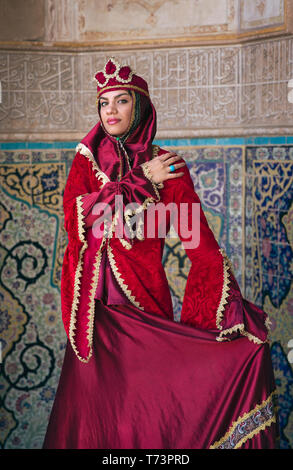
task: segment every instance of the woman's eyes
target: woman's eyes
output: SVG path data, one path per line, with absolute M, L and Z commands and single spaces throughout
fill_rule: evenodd
M 127 99 L 121 99 L 116 102 L 119 103 L 125 104 L 129 102 Z M 101 101 L 101 107 L 105 107 L 108 103 L 109 102 L 103 101 Z

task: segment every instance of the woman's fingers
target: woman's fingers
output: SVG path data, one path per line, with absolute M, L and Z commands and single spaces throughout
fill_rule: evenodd
M 183 167 L 184 165 L 185 167 L 185 161 L 184 163 L 180 163 L 176 164 L 173 165 L 175 169 L 174 171 L 172 171 L 171 172 L 170 167 L 166 167 L 168 168 L 167 178 L 181 177 L 185 174 L 182 172 L 178 173 L 178 172 L 175 173 L 175 170 L 176 170 Z
M 172 156 L 173 156 L 177 155 L 173 152 L 170 152 L 166 153 L 160 156 L 159 158 L 163 161 L 164 161 Z
M 170 165 L 174 164 L 175 168 L 179 168 L 179 166 L 177 165 L 180 165 L 180 167 L 185 165 L 185 162 L 178 164 L 175 164 L 175 162 L 183 159 L 179 156 L 175 155 L 175 156 L 170 157 L 162 162 L 165 167 L 169 167 Z
M 184 162 L 182 163 L 175 164 L 173 165 L 175 169 L 175 170 L 182 167 L 186 165 L 186 163 Z
M 180 177 L 184 175 L 184 172 L 174 172 L 178 169 L 186 165 L 184 161 L 180 163 L 174 163 L 183 158 L 172 152 L 168 152 L 154 159 L 149 162 L 149 167 L 153 174 L 153 180 L 156 182 L 162 182 L 167 179 L 171 179 Z M 170 165 L 174 165 L 174 171 L 170 171 Z
M 175 170 L 179 170 L 177 169 L 181 168 L 187 164 L 184 162 L 179 163 L 175 163 L 175 161 L 183 159 L 177 155 L 174 156 L 170 157 L 164 161 L 164 163 L 168 172 L 165 178 L 168 179 L 172 179 L 180 177 L 184 175 L 184 172 L 176 172 L 175 174 Z M 172 170 L 171 172 L 170 167 L 171 163 L 173 165 L 175 169 L 173 172 Z
M 163 154 L 163 155 L 159 157 L 164 164 L 168 164 L 168 165 L 175 161 L 183 159 L 181 158 L 183 157 L 176 155 L 178 154 L 172 153 L 171 152 L 169 153 Z
M 184 172 L 180 172 L 178 173 L 169 173 L 167 177 L 165 178 L 167 179 L 171 179 L 180 177 L 184 175 Z

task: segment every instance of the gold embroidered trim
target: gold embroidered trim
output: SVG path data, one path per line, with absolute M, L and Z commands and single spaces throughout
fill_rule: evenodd
M 152 148 L 152 154 L 153 158 L 157 157 L 160 149 L 161 148 L 157 145 L 153 145 Z
M 276 407 L 273 403 L 273 399 L 276 395 L 276 391 L 273 391 L 268 398 L 258 405 L 252 410 L 250 412 L 246 413 L 231 425 L 229 429 L 224 436 L 209 447 L 211 449 L 216 449 L 220 447 L 223 443 L 229 439 L 235 430 L 238 425 L 242 423 L 249 418 L 258 411 L 264 408 L 271 402 L 272 402 L 274 410 L 274 415 L 268 420 L 257 427 L 248 434 L 238 441 L 234 447 L 235 450 L 240 447 L 249 439 L 263 430 L 274 422 L 276 422 Z
M 76 148 L 76 152 L 78 152 L 89 159 L 91 162 L 97 178 L 102 181 L 102 187 L 106 183 L 110 181 L 108 177 L 105 173 L 101 171 L 92 153 L 84 144 L 80 143 L 79 143 Z
M 107 239 L 108 239 L 112 238 L 113 234 L 113 233 L 115 230 L 115 226 L 119 215 L 119 211 L 115 212 L 109 231 L 108 230 L 105 224 L 104 233 L 106 233 Z M 132 248 L 132 244 L 131 244 L 123 238 L 122 237 L 118 237 L 119 240 L 123 247 L 129 250 Z
M 220 253 L 222 254 L 223 260 L 223 285 L 221 299 L 217 310 L 216 317 L 216 325 L 218 329 L 222 330 L 221 321 L 222 323 L 225 307 L 229 294 L 229 286 L 230 282 L 229 275 L 229 263 L 228 258 L 224 250 L 223 249 L 219 249 Z
M 129 84 L 125 85 L 119 85 L 107 86 L 103 88 L 103 89 L 98 92 L 97 97 L 97 98 L 108 89 L 118 88 L 118 89 L 122 88 L 126 88 L 131 89 L 138 91 L 142 93 L 148 97 L 149 97 L 149 94 L 143 89 L 134 85 L 130 85 Z
M 224 249 L 221 249 L 221 251 L 226 260 L 230 270 L 233 275 L 234 275 L 234 268 L 231 261 L 227 255 Z
M 224 335 L 230 334 L 236 331 L 239 331 L 241 335 L 242 335 L 248 338 L 248 339 L 256 344 L 263 344 L 264 342 L 257 337 L 246 331 L 245 330 L 245 326 L 242 322 L 241 324 L 237 324 L 230 328 L 225 330 L 222 330 L 219 335 L 220 336 L 217 336 L 216 340 L 220 342 L 223 341 L 230 341 L 230 339 L 228 338 L 223 338 Z
M 264 342 L 257 337 L 248 332 L 244 330 L 242 331 L 241 332 L 242 335 L 247 337 L 248 339 L 256 344 L 263 344 Z
M 152 183 L 155 187 L 160 189 L 164 188 L 164 184 L 163 182 L 159 183 L 156 183 L 153 181 L 149 171 L 149 169 L 147 165 L 147 161 L 142 164 L 143 168 L 144 166 L 146 167 L 145 170 L 146 171 L 145 175 Z M 152 159 L 157 157 L 160 149 L 161 148 L 157 145 L 152 145 Z
M 101 261 L 102 255 L 102 248 L 104 245 L 106 240 L 105 235 L 102 240 L 101 244 L 95 258 L 93 274 L 91 282 L 90 299 L 88 306 L 89 308 L 88 313 L 89 311 L 88 317 L 87 315 L 88 321 L 87 338 L 90 351 L 88 358 L 83 362 L 88 362 L 92 354 L 93 334 L 94 329 L 95 307 L 95 296 L 98 284 L 100 268 Z
M 87 242 L 84 235 L 85 231 L 82 202 L 82 198 L 86 195 L 81 195 L 76 198 L 78 225 L 78 231 L 79 237 L 83 245 L 80 251 L 78 262 L 75 274 L 73 299 L 69 329 L 69 336 L 70 342 L 75 353 L 80 361 L 86 363 L 88 362 L 92 355 L 92 345 L 94 321 L 95 309 L 95 296 L 99 275 L 99 271 L 102 253 L 102 248 L 105 242 L 105 237 L 103 237 L 101 244 L 97 253 L 94 265 L 94 272 L 91 284 L 89 308 L 88 320 L 87 339 L 90 350 L 89 355 L 85 358 L 81 357 L 77 348 L 75 342 L 76 316 L 79 304 L 80 294 L 80 280 L 82 275 L 83 263 L 83 255 L 88 246 Z
M 74 339 L 75 333 L 76 313 L 78 309 L 78 305 L 80 296 L 80 279 L 82 274 L 83 260 L 83 255 L 87 247 L 88 246 L 84 236 L 85 231 L 83 217 L 82 201 L 81 200 L 83 196 L 81 195 L 76 198 L 77 213 L 78 225 L 78 231 L 79 237 L 83 245 L 80 251 L 79 256 L 78 262 L 75 274 L 74 283 L 73 302 L 72 302 L 70 319 L 69 332 L 69 338 L 72 346 L 77 356 L 81 361 L 86 362 L 80 357 L 77 349 L 75 343 Z
M 130 289 L 128 287 L 124 282 L 118 270 L 110 243 L 108 241 L 107 246 L 107 251 L 110 264 L 111 268 L 118 283 L 121 288 L 125 294 L 127 298 L 131 301 L 131 303 L 142 310 L 144 310 L 144 309 L 131 293 Z
M 106 225 L 103 227 L 105 227 L 104 230 L 105 235 L 108 239 L 112 237 L 115 230 L 115 226 L 119 215 L 119 211 L 115 212 L 113 219 L 110 226 L 109 231 Z M 123 238 L 121 237 L 117 238 L 119 239 L 123 247 L 129 250 L 132 248 L 132 244 L 131 244 Z
M 216 339 L 218 341 L 230 341 L 230 339 L 228 338 L 223 338 L 224 335 L 230 334 L 234 332 L 239 331 L 240 332 L 244 330 L 244 325 L 242 322 L 241 324 L 237 324 L 232 327 L 228 329 L 222 330 L 219 335 Z
M 157 157 L 160 150 L 160 147 L 157 145 L 153 145 L 152 148 L 152 158 L 153 158 Z M 163 182 L 161 183 L 152 183 L 155 184 L 159 189 L 164 188 L 164 184 Z
M 143 230 L 144 226 L 144 220 L 142 214 L 141 216 L 137 221 L 136 229 L 137 233 L 137 238 L 140 240 L 144 240 Z
M 85 228 L 84 224 L 83 215 L 82 198 L 88 194 L 84 194 L 82 195 L 77 196 L 76 201 L 77 210 L 78 228 L 78 232 L 79 238 L 82 243 L 86 243 L 85 236 L 84 237 L 85 232 Z
M 136 236 L 136 238 L 140 240 L 144 240 L 144 238 L 141 229 L 142 225 L 142 221 L 140 219 L 139 222 L 139 227 L 136 232 L 136 233 L 133 231 L 132 226 L 130 219 L 134 216 L 139 214 L 145 210 L 146 210 L 149 205 L 154 202 L 156 202 L 154 198 L 150 197 L 145 199 L 142 205 L 135 209 L 130 209 L 130 208 L 124 211 L 125 220 L 128 227 L 130 233 L 133 237 Z
M 158 200 L 160 200 L 160 196 L 158 190 L 157 183 L 154 182 L 151 175 L 148 165 L 148 162 L 145 162 L 141 164 L 142 169 L 145 177 L 150 181 L 156 194 Z
M 221 299 L 217 310 L 216 321 L 217 328 L 222 331 L 219 334 L 216 339 L 218 341 L 230 341 L 229 337 L 228 339 L 223 337 L 236 331 L 239 331 L 241 335 L 246 336 L 248 339 L 256 344 L 262 344 L 265 342 L 250 333 L 245 330 L 245 326 L 243 323 L 237 324 L 228 329 L 222 330 L 223 326 L 221 325 L 224 315 L 225 305 L 227 304 L 227 300 L 229 295 L 229 289 L 230 279 L 229 268 L 233 275 L 233 268 L 232 264 L 227 255 L 224 249 L 219 249 L 223 257 L 223 286 Z M 265 325 L 268 330 L 268 318 Z
M 132 248 L 132 245 L 129 243 L 124 239 L 120 237 L 119 239 L 123 247 L 129 250 Z

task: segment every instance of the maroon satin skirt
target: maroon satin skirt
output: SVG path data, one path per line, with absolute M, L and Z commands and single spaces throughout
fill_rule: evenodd
M 246 448 L 269 449 L 275 448 L 278 431 L 274 400 L 274 379 L 268 343 L 257 345 L 242 336 L 227 342 L 216 342 L 217 332 L 205 331 L 142 311 L 131 305 L 105 305 L 96 300 L 96 309 L 93 355 L 88 364 L 79 362 L 69 343 L 66 350 L 62 371 L 43 447 L 47 449 L 192 449 L 223 448 Z

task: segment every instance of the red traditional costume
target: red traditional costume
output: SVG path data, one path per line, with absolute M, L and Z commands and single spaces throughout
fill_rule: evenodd
M 277 419 L 275 405 L 275 388 L 269 349 L 266 313 L 243 298 L 226 254 L 218 245 L 201 208 L 199 220 L 200 238 L 198 246 L 193 246 L 179 223 L 178 233 L 191 263 L 184 296 L 180 323 L 174 321 L 171 297 L 162 261 L 165 238 L 158 235 L 158 221 L 154 238 L 146 236 L 149 221 L 148 214 L 159 203 L 176 206 L 179 221 L 185 206 L 185 227 L 190 225 L 193 203 L 201 204 L 186 165 L 182 168 L 184 176 L 167 180 L 162 184 L 154 184 L 147 163 L 167 151 L 153 145 L 156 128 L 156 112 L 150 100 L 146 82 L 127 66 L 121 67 L 114 59 L 110 59 L 102 72 L 97 73 L 98 97 L 104 92 L 119 89 L 129 89 L 133 100 L 133 112 L 128 131 L 120 140 L 108 135 L 100 121 L 80 143 L 70 171 L 64 194 L 65 227 L 68 234 L 68 245 L 64 257 L 61 291 L 63 322 L 69 339 L 60 380 L 43 448 L 250 448 L 274 448 L 277 432 Z M 102 203 L 112 210 L 110 224 L 102 224 L 103 232 L 98 237 L 95 226 Z M 141 220 L 133 231 L 130 218 L 139 215 Z M 166 234 L 170 230 L 171 212 L 166 212 Z M 115 196 L 121 196 L 123 210 L 117 211 Z M 119 231 L 119 224 L 128 230 Z

